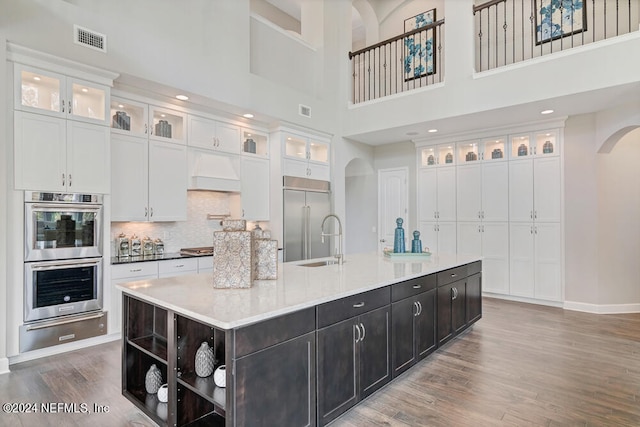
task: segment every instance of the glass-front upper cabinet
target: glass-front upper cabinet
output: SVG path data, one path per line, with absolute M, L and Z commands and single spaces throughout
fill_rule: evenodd
M 149 132 L 147 119 L 148 115 L 148 105 L 116 97 L 111 97 L 111 125 L 112 131 L 119 133 L 141 136 L 147 136 Z
M 559 155 L 558 144 L 558 134 L 557 130 L 550 130 L 548 131 L 542 131 L 531 134 L 526 134 L 510 136 L 511 159 L 523 158 L 531 156 L 546 156 Z
M 149 108 L 149 117 L 150 137 L 155 139 L 164 140 L 176 143 L 186 144 L 186 114 L 174 110 L 157 107 L 151 105 Z
M 454 165 L 456 161 L 454 153 L 455 151 L 455 144 L 446 144 L 424 147 L 420 151 L 420 167 L 447 166 Z
M 313 162 L 324 163 L 329 163 L 329 145 L 328 143 L 311 139 L 309 141 L 308 152 L 309 160 Z
M 307 159 L 307 139 L 293 135 L 287 135 L 285 139 L 285 156 L 290 157 L 301 159 Z
M 461 142 L 456 144 L 457 150 L 457 163 L 462 164 L 479 161 L 482 157 L 482 153 L 480 145 L 477 141 L 469 141 L 467 142 Z
M 242 129 L 242 154 L 250 154 L 267 158 L 269 157 L 269 140 L 267 134 L 249 129 Z
M 506 137 L 502 137 L 498 138 L 493 138 L 482 141 L 482 160 L 487 161 L 494 161 L 505 160 L 509 157 L 507 157 L 508 146 Z
M 329 144 L 330 143 L 291 134 L 286 136 L 285 141 L 285 156 L 298 159 L 305 160 L 305 159 L 311 162 L 327 164 L 329 163 Z
M 110 91 L 110 87 L 95 83 L 70 77 L 60 74 L 15 63 L 15 109 L 99 124 L 107 124 L 108 120 L 107 115 L 109 110 L 108 106 Z

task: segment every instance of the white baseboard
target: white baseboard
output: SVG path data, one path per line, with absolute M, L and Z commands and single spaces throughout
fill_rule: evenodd
M 511 301 L 527 303 L 561 308 L 563 307 L 562 302 L 559 302 L 544 300 L 508 295 L 491 293 L 489 292 L 483 292 L 483 296 L 491 298 L 507 300 Z
M 2 374 L 9 373 L 9 359 L 5 357 L 6 358 L 0 358 L 0 375 Z
M 114 334 L 104 335 L 74 342 L 59 345 L 31 351 L 12 356 L 9 357 L 9 365 L 11 365 L 50 356 L 81 349 L 121 339 L 121 333 L 116 333 Z M 0 368 L 0 373 L 2 372 Z
M 569 301 L 565 301 L 563 308 L 569 310 L 578 311 L 596 314 L 613 314 L 636 313 L 640 313 L 640 304 L 595 304 Z

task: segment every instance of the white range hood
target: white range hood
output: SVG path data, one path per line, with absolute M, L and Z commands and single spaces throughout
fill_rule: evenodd
M 240 157 L 236 155 L 221 153 L 189 147 L 188 150 L 188 169 L 189 177 L 188 190 L 201 190 L 231 192 L 240 192 L 241 188 L 240 175 Z

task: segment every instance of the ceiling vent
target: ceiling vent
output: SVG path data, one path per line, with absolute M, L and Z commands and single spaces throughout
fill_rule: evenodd
M 74 43 L 96 50 L 106 53 L 106 35 L 98 33 L 94 31 L 81 27 L 77 25 L 74 25 Z
M 299 114 L 302 116 L 307 117 L 311 117 L 311 110 L 309 106 L 304 106 L 306 105 L 299 104 Z

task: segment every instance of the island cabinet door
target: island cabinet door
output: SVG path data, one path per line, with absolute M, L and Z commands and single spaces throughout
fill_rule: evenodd
M 467 278 L 466 287 L 466 322 L 468 326 L 480 319 L 482 316 L 482 282 L 481 273 L 471 275 Z
M 438 287 L 437 292 L 437 323 L 438 339 L 439 345 L 443 344 L 453 337 L 452 320 L 452 299 L 454 295 L 453 284 L 449 284 Z
M 326 425 L 357 403 L 357 398 L 356 329 L 356 317 L 328 326 L 317 331 L 317 365 L 318 425 Z
M 416 360 L 417 362 L 433 352 L 436 348 L 436 293 L 435 289 L 428 292 L 422 293 L 416 297 L 419 311 L 415 317 L 415 348 Z
M 315 363 L 316 344 L 315 331 L 240 358 L 235 361 L 235 426 L 258 427 L 289 426 L 293 427 L 316 426 Z
M 359 399 L 362 399 L 373 393 L 391 380 L 390 333 L 390 307 L 386 306 L 381 308 L 360 316 L 359 323 L 361 334 L 358 347 L 360 364 L 359 369 Z
M 414 298 L 407 298 L 392 304 L 392 363 L 393 375 L 396 376 L 407 369 L 412 366 L 415 360 L 415 324 L 414 319 L 418 311 L 418 307 Z

